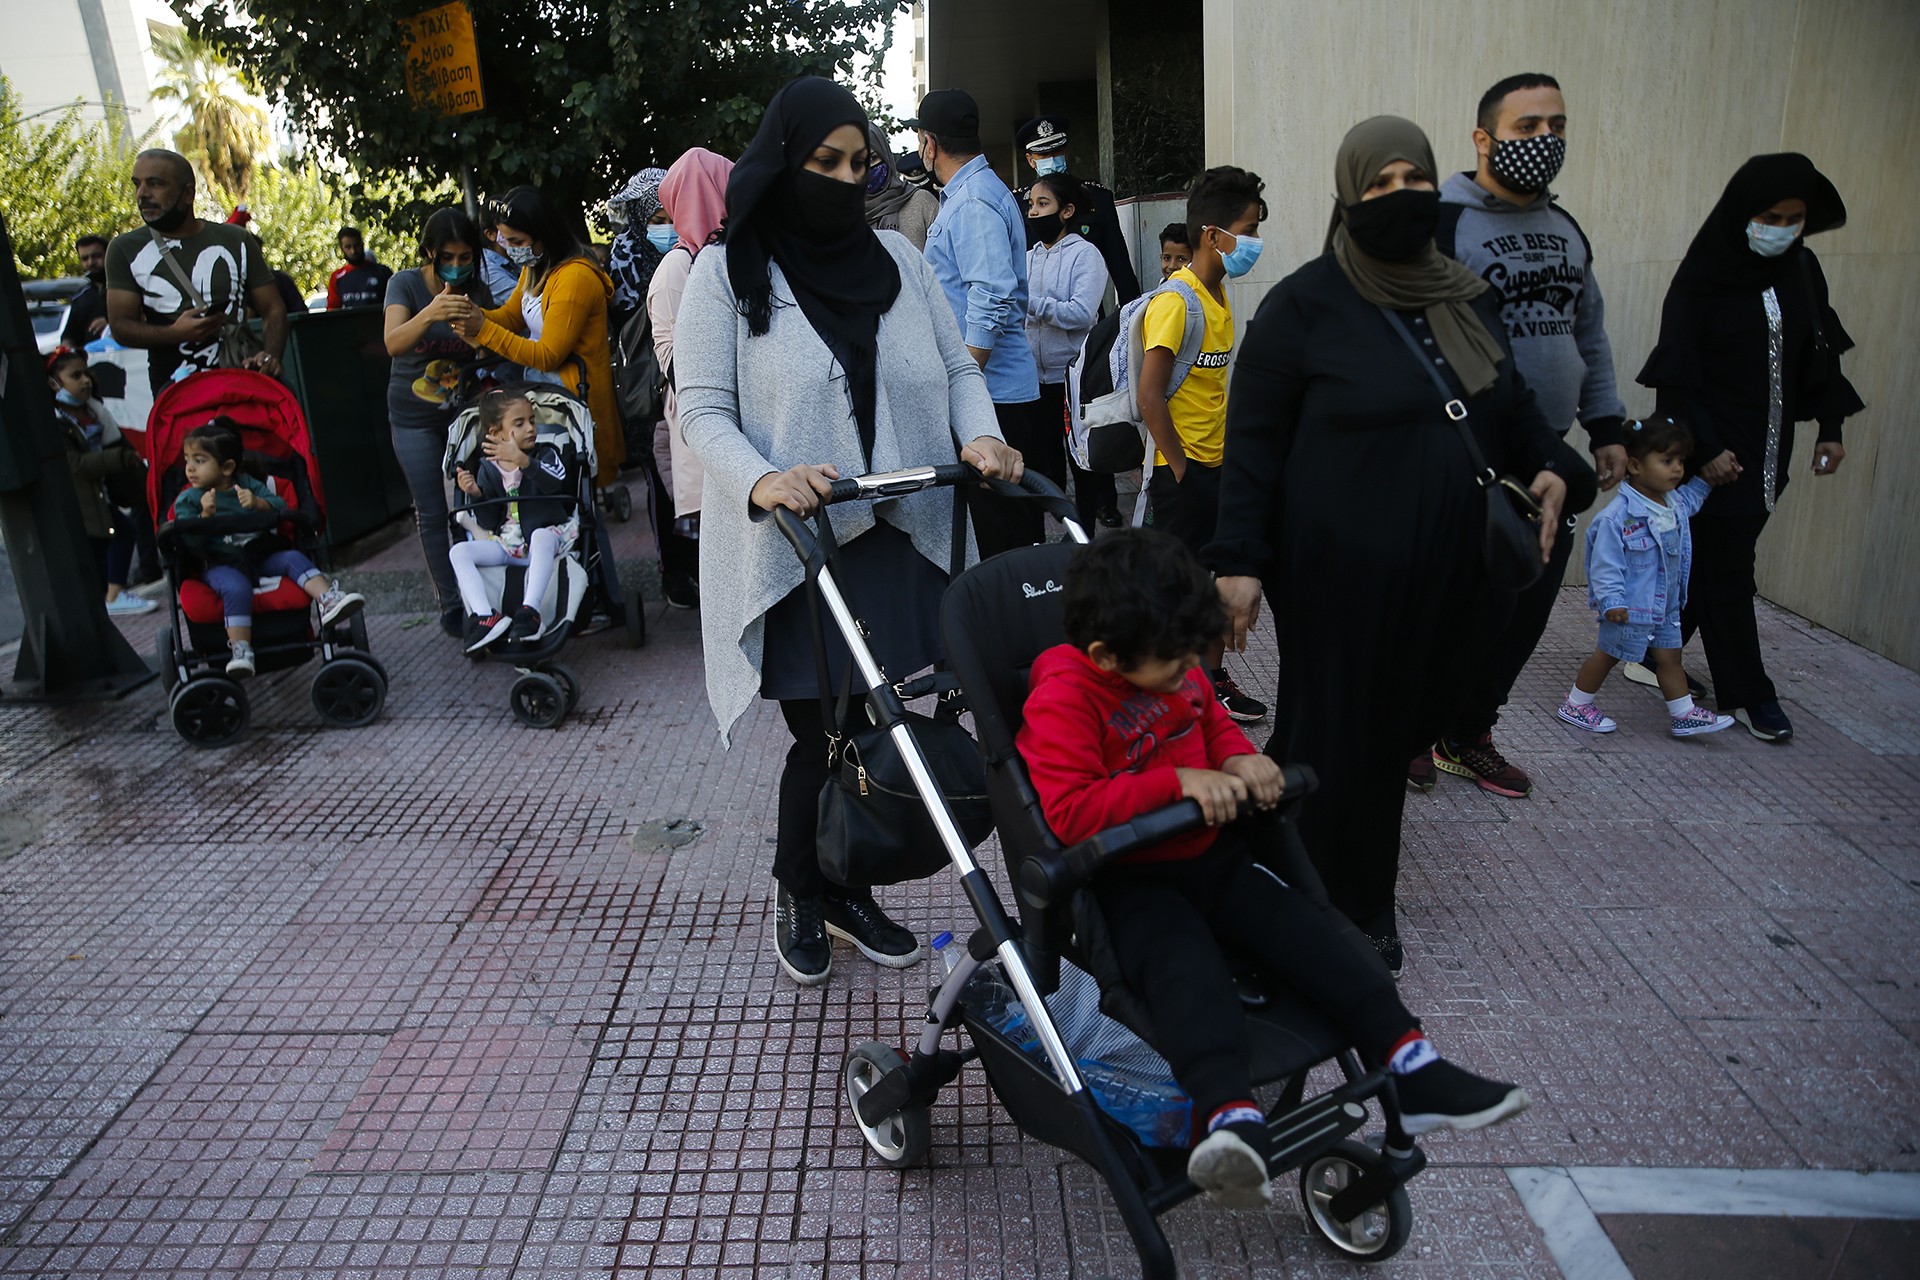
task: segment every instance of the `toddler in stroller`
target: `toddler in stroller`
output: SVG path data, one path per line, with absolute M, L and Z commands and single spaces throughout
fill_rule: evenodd
M 1078 551 L 1066 577 L 1061 607 L 1068 642 L 1045 651 L 1033 664 L 1018 744 L 1049 825 L 1063 842 L 1077 842 L 1183 798 L 1198 801 L 1208 826 L 1138 850 L 1101 869 L 1087 886 L 1102 915 L 1114 967 L 1156 1033 L 1151 1039 L 1193 1101 L 1196 1127 L 1206 1130 L 1186 1162 L 1191 1182 L 1227 1207 L 1258 1207 L 1270 1200 L 1268 1120 L 1253 1096 L 1249 1034 L 1230 956 L 1285 984 L 1349 1037 L 1372 1067 L 1385 1067 L 1395 1082 L 1405 1134 L 1480 1128 L 1525 1111 L 1530 1099 L 1520 1088 L 1474 1075 L 1441 1058 L 1401 1001 L 1377 954 L 1321 901 L 1315 886 L 1295 886 L 1276 873 L 1278 834 L 1260 814 L 1279 805 L 1284 788 L 1281 768 L 1255 748 L 1221 708 L 1198 661 L 1209 639 L 1222 633 L 1226 620 L 1212 581 L 1182 544 L 1164 534 L 1129 529 Z
M 463 459 L 455 468 L 456 484 L 475 504 L 457 513 L 455 519 L 467 532 L 469 540 L 452 545 L 449 556 L 469 615 L 466 625 L 467 653 L 476 655 L 503 637 L 514 642 L 536 640 L 552 628 L 539 612 L 560 561 L 578 539 L 581 521 L 572 497 L 578 482 L 578 451 L 565 433 L 540 436 L 531 397 L 521 391 L 491 390 L 482 393 L 477 408 L 483 433 L 480 456 Z M 497 608 L 480 569 L 522 564 L 526 572 L 520 605 L 511 618 Z
M 253 602 L 256 581 L 269 577 L 289 578 L 320 606 L 322 627 L 329 627 L 357 613 L 365 604 L 362 595 L 344 592 L 305 556 L 276 532 L 197 533 L 193 522 L 248 512 L 285 513 L 288 505 L 267 483 L 242 471 L 243 443 L 238 423 L 222 415 L 186 433 L 181 452 L 187 486 L 174 501 L 171 513 L 182 545 L 197 558 L 199 571 L 196 576 L 220 597 L 231 656 L 224 669 L 229 676 L 252 676 L 256 670 L 253 646 Z

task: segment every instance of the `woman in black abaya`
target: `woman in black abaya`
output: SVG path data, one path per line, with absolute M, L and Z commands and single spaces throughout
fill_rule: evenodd
M 1757 542 L 1787 481 L 1796 421 L 1818 422 L 1813 474 L 1831 475 L 1843 461 L 1842 421 L 1865 407 L 1841 369 L 1840 356 L 1854 345 L 1829 303 L 1827 281 L 1805 238 L 1844 225 L 1847 211 L 1836 189 L 1803 154 L 1785 153 L 1753 157 L 1737 171 L 1684 257 L 1665 300 L 1659 341 L 1637 381 L 1658 391 L 1658 409 L 1687 423 L 1695 436 L 1694 465 L 1717 486 L 1692 522 L 1694 551 L 1682 634 L 1701 633 L 1719 711 L 1733 714 L 1756 737 L 1780 743 L 1793 732 L 1762 660 L 1753 605 Z
M 1336 160 L 1337 209 L 1327 251 L 1276 285 L 1255 314 L 1242 345 L 1229 395 L 1220 518 L 1208 558 L 1217 570 L 1239 648 L 1256 616 L 1263 584 L 1273 599 L 1281 665 L 1269 755 L 1316 768 L 1322 788 L 1302 810 L 1300 829 L 1334 903 L 1370 936 L 1396 974 L 1403 958 L 1395 907 L 1405 763 L 1445 724 L 1462 654 L 1482 637 L 1486 587 L 1481 545 L 1486 503 L 1457 430 L 1420 359 L 1427 359 L 1469 411 L 1466 421 L 1490 467 L 1527 479 L 1543 505 L 1542 562 L 1563 510 L 1583 510 L 1596 493 L 1594 472 L 1552 431 L 1508 356 L 1496 301 L 1483 280 L 1436 251 L 1437 168 L 1423 132 L 1406 120 L 1379 116 L 1350 130 Z M 1390 309 L 1413 335 L 1419 359 L 1395 330 Z

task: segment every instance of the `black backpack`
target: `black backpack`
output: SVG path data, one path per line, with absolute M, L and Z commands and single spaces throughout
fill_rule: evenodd
M 666 383 L 652 340 L 650 316 L 643 305 L 620 326 L 611 345 L 611 361 L 616 403 L 622 423 L 629 428 L 649 430 L 662 416 Z

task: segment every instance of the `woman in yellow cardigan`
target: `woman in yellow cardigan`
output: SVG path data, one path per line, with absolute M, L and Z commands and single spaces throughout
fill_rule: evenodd
M 468 339 L 527 369 L 530 380 L 557 382 L 586 401 L 594 421 L 598 486 L 611 485 L 625 459 L 624 434 L 618 413 L 610 363 L 609 304 L 614 289 L 611 279 L 584 250 L 566 222 L 536 187 L 520 186 L 509 192 L 497 217 L 500 248 L 521 271 L 518 286 L 501 307 L 475 314 Z

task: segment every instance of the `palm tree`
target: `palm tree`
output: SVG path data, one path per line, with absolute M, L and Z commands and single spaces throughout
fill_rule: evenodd
M 172 104 L 185 119 L 176 131 L 178 149 L 204 164 L 209 178 L 221 188 L 244 197 L 257 159 L 271 147 L 270 121 L 261 99 L 253 92 L 241 74 L 229 65 L 215 46 L 181 28 L 154 27 L 153 50 L 163 67 L 152 90 L 152 97 Z

